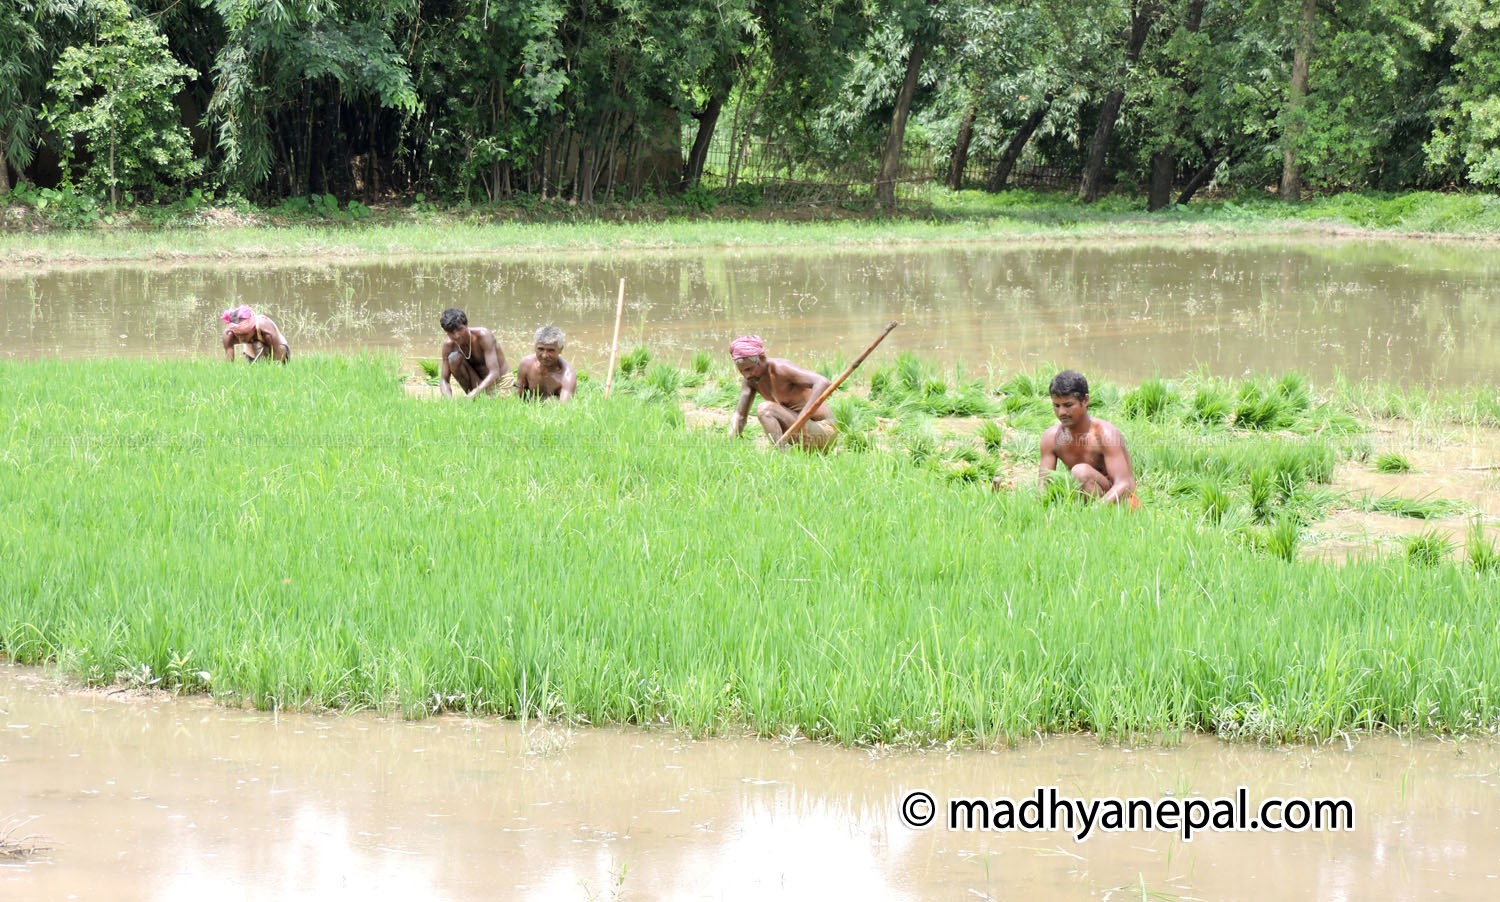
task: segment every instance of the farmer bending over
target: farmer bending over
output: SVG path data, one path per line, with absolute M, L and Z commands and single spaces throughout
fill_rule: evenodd
M 1087 380 L 1078 372 L 1067 370 L 1057 374 L 1048 387 L 1058 424 L 1048 428 L 1041 438 L 1040 480 L 1044 485 L 1060 459 L 1083 492 L 1110 504 L 1125 500 L 1134 508 L 1140 506 L 1135 494 L 1135 481 L 1125 441 L 1119 429 L 1107 421 L 1091 418 L 1088 412 L 1089 392 Z
M 784 359 L 766 357 L 763 341 L 757 336 L 743 336 L 730 343 L 730 354 L 744 381 L 731 426 L 731 436 L 740 436 L 746 424 L 751 403 L 757 393 L 766 400 L 758 406 L 756 417 L 773 443 L 778 442 L 808 404 L 817 398 L 830 384 L 829 380 L 818 374 L 801 368 Z M 788 441 L 810 449 L 822 449 L 831 445 L 837 437 L 836 424 L 827 403 L 821 405 Z
M 469 327 L 466 314 L 458 308 L 449 308 L 442 313 L 439 323 L 447 336 L 440 349 L 439 386 L 443 397 L 453 397 L 449 379 L 455 380 L 466 397 L 474 398 L 483 393 L 493 393 L 507 383 L 508 368 L 503 353 L 491 331 L 482 327 Z
M 268 316 L 255 313 L 248 304 L 223 311 L 220 319 L 227 324 L 222 336 L 222 345 L 225 351 L 227 362 L 234 362 L 236 345 L 245 345 L 245 360 L 252 363 L 268 356 L 278 362 L 285 363 L 290 359 L 289 345 L 277 326 Z
M 536 331 L 534 339 L 534 353 L 523 358 L 516 373 L 516 384 L 519 396 L 525 399 L 555 399 L 564 402 L 570 399 L 576 390 L 577 379 L 573 367 L 560 357 L 565 338 L 563 331 L 553 325 L 544 325 Z

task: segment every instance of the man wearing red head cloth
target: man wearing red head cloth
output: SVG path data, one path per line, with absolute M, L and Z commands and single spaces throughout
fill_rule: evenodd
M 797 366 L 784 359 L 766 357 L 764 343 L 758 336 L 748 335 L 735 339 L 730 345 L 730 354 L 744 381 L 731 426 L 731 436 L 740 436 L 746 424 L 752 400 L 758 393 L 766 400 L 758 406 L 756 417 L 773 443 L 777 442 L 808 405 L 818 398 L 831 383 L 825 377 Z M 787 442 L 812 449 L 822 449 L 831 446 L 838 435 L 832 411 L 823 403 Z
M 221 321 L 227 324 L 222 336 L 222 343 L 228 363 L 234 361 L 234 346 L 241 344 L 246 345 L 245 360 L 252 363 L 266 357 L 285 364 L 290 356 L 289 345 L 277 326 L 268 316 L 255 313 L 249 305 L 241 305 L 224 311 L 221 315 Z

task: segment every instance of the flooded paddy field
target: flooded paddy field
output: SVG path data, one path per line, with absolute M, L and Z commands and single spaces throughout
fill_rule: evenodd
M 988 898 L 1125 899 L 1155 898 L 1490 899 L 1500 890 L 1500 750 L 1493 738 L 1446 740 L 1358 736 L 1321 746 L 1266 747 L 1189 737 L 1176 746 L 1104 744 L 1088 736 L 1053 737 L 999 750 L 885 752 L 763 740 L 693 741 L 677 733 L 443 717 L 410 723 L 367 714 L 279 714 L 224 708 L 206 700 L 127 690 L 78 692 L 33 669 L 0 668 L 0 816 L 14 837 L 31 836 L 46 848 L 26 860 L 0 861 L 0 895 L 10 898 L 214 899 L 739 899 L 859 896 L 872 899 Z M 901 821 L 901 801 L 920 789 L 936 798 L 1034 796 L 1040 786 L 1080 799 L 1232 796 L 1240 785 L 1254 798 L 1343 797 L 1354 806 L 1354 830 L 1199 833 L 1186 843 L 1172 831 L 1099 832 L 1079 843 L 1068 831 L 914 829 Z
M 182 357 L 217 353 L 218 311 L 245 302 L 274 317 L 297 352 L 387 349 L 409 357 L 433 357 L 442 337 L 436 321 L 444 307 L 460 306 L 517 355 L 541 323 L 554 322 L 568 332 L 570 355 L 584 372 L 605 369 L 619 279 L 625 279 L 627 306 L 622 341 L 680 362 L 697 349 L 720 350 L 736 333 L 758 332 L 776 353 L 816 360 L 853 356 L 891 318 L 905 323 L 884 346 L 891 353 L 909 351 L 948 364 L 1025 370 L 1047 361 L 1128 382 L 1198 370 L 1229 377 L 1297 370 L 1320 382 L 1334 375 L 1445 388 L 1495 380 L 1500 318 L 1494 279 L 1500 266 L 1490 248 L 1416 242 L 1279 240 L 1165 245 L 1139 242 L 807 251 L 723 250 L 362 263 L 15 269 L 0 276 L 0 355 L 23 358 L 127 355 Z

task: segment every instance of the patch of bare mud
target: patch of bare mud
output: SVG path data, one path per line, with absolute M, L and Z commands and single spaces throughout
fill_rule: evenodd
M 1344 462 L 1336 470 L 1330 487 L 1346 501 L 1334 509 L 1330 516 L 1311 525 L 1302 556 L 1312 559 L 1345 561 L 1401 552 L 1407 538 L 1434 533 L 1450 541 L 1455 559 L 1463 557 L 1471 528 L 1477 520 L 1493 536 L 1493 527 L 1500 525 L 1500 430 L 1475 427 L 1421 427 L 1405 421 L 1381 421 L 1374 424 L 1370 436 L 1373 450 L 1367 462 Z M 1450 516 L 1423 519 L 1361 509 L 1360 499 L 1392 498 L 1419 501 L 1450 500 L 1463 506 Z M 1414 468 L 1408 473 L 1379 473 L 1372 462 L 1383 453 L 1400 453 Z

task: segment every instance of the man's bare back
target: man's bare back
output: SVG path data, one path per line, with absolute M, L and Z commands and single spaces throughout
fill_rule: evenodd
M 228 362 L 233 362 L 235 357 L 234 349 L 236 345 L 245 345 L 245 359 L 251 363 L 268 357 L 285 364 L 290 358 L 289 345 L 273 320 L 269 317 L 255 312 L 247 304 L 224 311 L 220 320 L 227 324 L 222 334 L 222 345 Z

